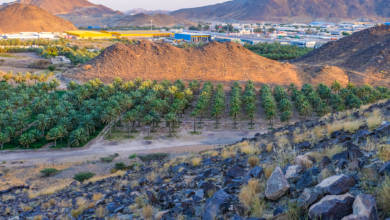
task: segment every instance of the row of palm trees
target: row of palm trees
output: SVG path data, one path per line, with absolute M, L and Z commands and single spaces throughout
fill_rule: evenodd
M 307 84 L 300 89 L 294 85 L 285 88 L 278 86 L 272 88 L 266 85 L 257 90 L 254 83 L 249 81 L 243 88 L 238 82 L 234 82 L 230 90 L 225 91 L 222 84 L 215 85 L 210 82 L 201 83 L 194 81 L 187 84 L 179 80 L 174 82 L 164 81 L 160 82 L 138 79 L 126 82 L 117 78 L 110 84 L 105 85 L 98 79 L 92 80 L 84 84 L 69 83 L 66 90 L 58 90 L 58 82 L 49 78 L 28 84 L 25 80 L 8 80 L 3 76 L 0 87 L 0 148 L 33 147 L 40 147 L 48 143 L 61 146 L 77 147 L 82 146 L 106 127 L 109 132 L 113 126 L 124 125 L 129 133 L 142 126 L 148 127 L 148 135 L 164 124 L 172 136 L 187 114 L 194 118 L 194 133 L 197 128 L 202 126 L 203 119 L 210 118 L 215 119 L 215 127 L 219 126 L 221 118 L 230 115 L 236 129 L 238 120 L 243 119 L 248 120 L 251 129 L 260 113 L 259 107 L 263 108 L 264 118 L 271 122 L 279 116 L 281 121 L 287 121 L 292 117 L 294 109 L 303 117 L 315 116 L 321 116 L 327 113 L 356 107 L 390 97 L 389 89 L 382 87 L 375 88 L 368 86 L 359 87 L 351 85 L 344 87 L 335 82 L 330 88 L 322 84 L 316 87 Z M 33 76 L 25 77 L 31 79 Z

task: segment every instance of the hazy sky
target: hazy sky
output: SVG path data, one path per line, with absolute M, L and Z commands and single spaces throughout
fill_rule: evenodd
M 131 9 L 138 8 L 151 9 L 155 10 L 158 9 L 167 10 L 171 10 L 190 7 L 202 6 L 206 5 L 211 4 L 227 1 L 228 0 L 89 0 L 95 3 L 103 4 L 117 10 L 125 11 Z M 0 0 L 0 4 L 2 3 L 14 1 L 15 0 Z

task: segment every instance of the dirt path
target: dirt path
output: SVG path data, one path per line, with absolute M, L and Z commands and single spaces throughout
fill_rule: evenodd
M 245 137 L 253 137 L 256 132 L 262 132 L 258 130 L 251 131 L 206 131 L 199 135 L 192 135 L 183 132 L 179 134 L 179 137 L 175 138 L 159 137 L 149 141 L 140 138 L 120 141 L 110 141 L 99 138 L 94 141 L 87 148 L 52 150 L 35 150 L 0 152 L 0 161 L 6 161 L 8 165 L 18 161 L 23 161 L 23 165 L 30 164 L 49 163 L 51 164 L 69 162 L 76 162 L 84 160 L 96 160 L 103 156 L 117 153 L 122 157 L 127 157 L 133 153 L 146 153 L 157 152 L 176 153 L 195 152 L 214 148 L 221 145 L 231 144 L 240 140 Z

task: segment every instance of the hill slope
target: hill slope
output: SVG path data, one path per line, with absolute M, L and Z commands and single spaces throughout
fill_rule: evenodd
M 157 80 L 174 80 L 178 79 L 187 80 L 192 80 L 196 79 L 201 80 L 224 81 L 238 80 L 241 81 L 252 80 L 256 82 L 285 84 L 286 85 L 291 83 L 302 84 L 293 65 L 280 63 L 257 55 L 246 49 L 240 45 L 232 43 L 211 43 L 199 48 L 191 48 L 183 49 L 175 47 L 169 44 L 155 43 L 147 41 L 141 41 L 132 45 L 116 44 L 108 48 L 88 64 L 74 74 L 68 74 L 69 77 L 83 81 L 98 77 L 104 81 L 110 81 L 115 77 L 120 77 L 126 80 L 133 79 L 139 77 L 146 79 Z
M 273 21 L 277 21 L 291 19 L 297 20 L 298 19 L 307 20 L 318 19 L 320 18 L 329 20 L 341 18 L 381 17 L 390 17 L 389 0 L 329 0 L 325 1 L 309 0 L 234 0 L 223 3 L 196 8 L 182 9 L 171 14 L 185 18 L 212 20 L 253 20 L 258 21 L 262 20 Z
M 300 64 L 319 65 L 333 65 L 341 67 L 348 71 L 361 73 L 359 76 L 363 82 L 380 81 L 390 86 L 390 26 L 386 26 L 382 25 L 355 33 L 353 35 L 343 38 L 338 41 L 328 43 L 320 48 L 311 52 L 298 60 L 296 62 Z
M 154 27 L 155 26 L 162 27 L 170 27 L 178 25 L 187 26 L 193 25 L 196 24 L 192 22 L 185 19 L 180 19 L 170 15 L 164 14 L 159 14 L 149 15 L 144 13 L 140 13 L 138 14 L 125 16 L 121 18 L 114 22 L 111 26 L 150 26 L 151 22 L 150 22 L 152 19 Z
M 20 3 L 33 5 L 41 8 L 53 14 L 59 15 L 60 14 L 69 14 L 82 10 L 86 8 L 92 8 L 99 9 L 98 11 L 105 13 L 116 13 L 115 11 L 105 6 L 101 5 L 93 4 L 86 0 L 19 0 L 18 2 Z
M 29 32 L 59 32 L 76 29 L 76 27 L 71 23 L 61 18 L 55 16 L 40 8 L 31 5 L 19 4 L 15 3 L 0 9 L 0 33 L 6 33 Z
M 100 25 L 104 25 L 112 21 L 114 17 L 122 15 L 121 13 L 105 6 L 101 5 L 94 4 L 86 0 L 19 0 L 16 2 L 33 5 L 41 8 L 51 13 L 59 16 L 70 21 L 77 26 Z

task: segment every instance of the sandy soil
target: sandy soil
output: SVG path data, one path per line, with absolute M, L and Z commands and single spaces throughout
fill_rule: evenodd
M 0 71 L 6 72 L 11 71 L 15 73 L 20 72 L 24 73 L 25 72 L 38 73 L 48 71 L 46 70 L 40 69 L 36 69 L 29 67 L 29 65 L 40 60 L 44 60 L 36 54 L 34 53 L 8 53 L 9 57 L 0 56 Z
M 123 141 L 110 141 L 100 137 L 89 143 L 87 147 L 84 148 L 72 149 L 50 150 L 44 149 L 34 151 L 30 150 L 2 152 L 0 154 L 0 161 L 6 161 L 8 165 L 13 164 L 17 165 L 16 161 L 23 161 L 23 165 L 32 164 L 49 163 L 51 164 L 69 162 L 75 162 L 89 160 L 97 160 L 101 157 L 116 153 L 117 153 L 122 157 L 127 157 L 133 153 L 144 153 L 159 152 L 176 153 L 195 152 L 214 148 L 220 145 L 231 144 L 240 140 L 244 137 L 252 137 L 258 130 L 254 131 L 206 131 L 199 135 L 192 135 L 183 131 L 178 137 L 170 138 L 162 136 L 149 141 L 142 138 L 122 140 Z

